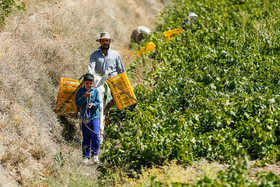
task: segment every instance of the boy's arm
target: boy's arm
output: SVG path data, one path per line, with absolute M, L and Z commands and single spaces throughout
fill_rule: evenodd
M 92 97 L 96 99 L 92 101 L 92 107 L 95 108 L 100 108 L 100 103 L 98 91 L 95 89 L 94 94 L 93 92 L 94 97 Z
M 81 106 L 84 102 L 86 98 L 83 97 L 83 94 L 81 90 L 79 89 L 76 94 L 75 98 L 75 102 L 77 106 L 77 107 L 81 107 Z

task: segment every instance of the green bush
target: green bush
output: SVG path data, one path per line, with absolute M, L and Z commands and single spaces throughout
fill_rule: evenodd
M 148 56 L 153 62 L 153 66 L 146 74 L 144 85 L 138 85 L 134 91 L 139 102 L 136 106 L 116 113 L 111 119 L 111 123 L 106 130 L 107 138 L 102 147 L 107 150 L 103 155 L 105 166 L 110 168 L 119 167 L 137 171 L 144 166 L 161 165 L 166 159 L 171 160 L 176 159 L 180 162 L 189 164 L 200 158 L 224 162 L 228 162 L 240 154 L 248 154 L 253 159 L 258 159 L 261 163 L 278 161 L 280 157 L 279 143 L 280 131 L 279 125 L 280 115 L 279 111 L 280 103 L 279 91 L 280 57 L 280 29 L 279 1 L 253 0 L 202 0 L 198 1 L 180 0 L 175 0 L 160 14 L 163 22 L 159 24 L 156 30 L 149 39 L 157 45 L 156 50 Z M 173 40 L 166 40 L 162 32 L 180 27 L 189 12 L 193 12 L 197 14 L 196 22 L 187 27 L 186 31 L 175 35 Z M 137 70 L 146 64 L 147 55 L 135 61 L 128 72 L 132 75 L 137 74 Z

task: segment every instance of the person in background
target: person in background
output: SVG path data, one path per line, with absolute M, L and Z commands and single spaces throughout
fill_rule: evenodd
M 83 138 L 82 145 L 82 151 L 84 159 L 83 163 L 87 164 L 92 156 L 94 163 L 99 163 L 98 152 L 100 144 L 99 133 L 99 110 L 100 106 L 99 95 L 97 89 L 93 87 L 94 81 L 94 77 L 91 73 L 84 74 L 83 84 L 84 86 L 78 90 L 75 97 L 75 101 L 77 106 L 80 110 L 80 127 L 82 131 Z
M 145 26 L 139 26 L 137 27 L 133 30 L 133 31 L 131 35 L 131 42 L 134 42 L 139 44 L 144 38 L 148 38 L 150 36 L 151 32 L 149 28 Z
M 88 67 L 88 71 L 95 76 L 95 82 L 94 87 L 98 89 L 100 101 L 100 117 L 99 121 L 100 127 L 100 137 L 101 143 L 103 140 L 104 127 L 105 115 L 105 110 L 106 106 L 110 105 L 112 98 L 111 93 L 107 84 L 106 83 L 107 79 L 117 75 L 124 72 L 125 70 L 119 54 L 118 52 L 110 48 L 110 44 L 115 40 L 110 37 L 109 32 L 102 32 L 99 37 L 96 41 L 100 43 L 100 47 L 95 51 L 91 54 Z

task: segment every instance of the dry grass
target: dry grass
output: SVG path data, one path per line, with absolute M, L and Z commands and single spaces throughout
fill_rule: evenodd
M 153 25 L 158 10 L 163 7 L 162 0 L 147 1 L 137 0 L 127 0 L 123 1 L 111 0 L 105 2 L 94 0 L 64 0 L 60 1 L 48 0 L 25 0 L 27 4 L 27 11 L 22 13 L 13 15 L 7 20 L 6 27 L 0 34 L 0 144 L 1 151 L 0 156 L 1 163 L 0 170 L 0 180 L 4 186 L 10 186 L 38 184 L 56 186 L 66 186 L 70 184 L 80 184 L 96 177 L 95 171 L 80 164 L 81 153 L 79 144 L 75 142 L 75 138 L 66 139 L 65 134 L 81 138 L 75 120 L 63 122 L 57 116 L 54 111 L 59 82 L 61 77 L 77 79 L 87 71 L 89 56 L 100 45 L 95 41 L 101 31 L 106 30 L 116 39 L 111 48 L 118 50 L 126 67 L 136 58 L 130 54 L 126 54 L 124 50 L 128 48 L 131 32 L 137 25 Z M 61 152 L 63 156 L 63 163 L 55 161 Z

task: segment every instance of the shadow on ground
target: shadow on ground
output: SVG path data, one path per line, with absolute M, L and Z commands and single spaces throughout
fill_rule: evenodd
M 73 142 L 78 143 L 79 146 L 81 142 L 81 141 L 79 137 L 78 138 L 80 131 L 77 127 L 76 124 L 77 122 L 73 120 L 66 118 L 68 117 L 61 116 L 59 117 L 62 127 L 63 127 L 62 134 L 63 138 L 68 142 L 70 143 Z

